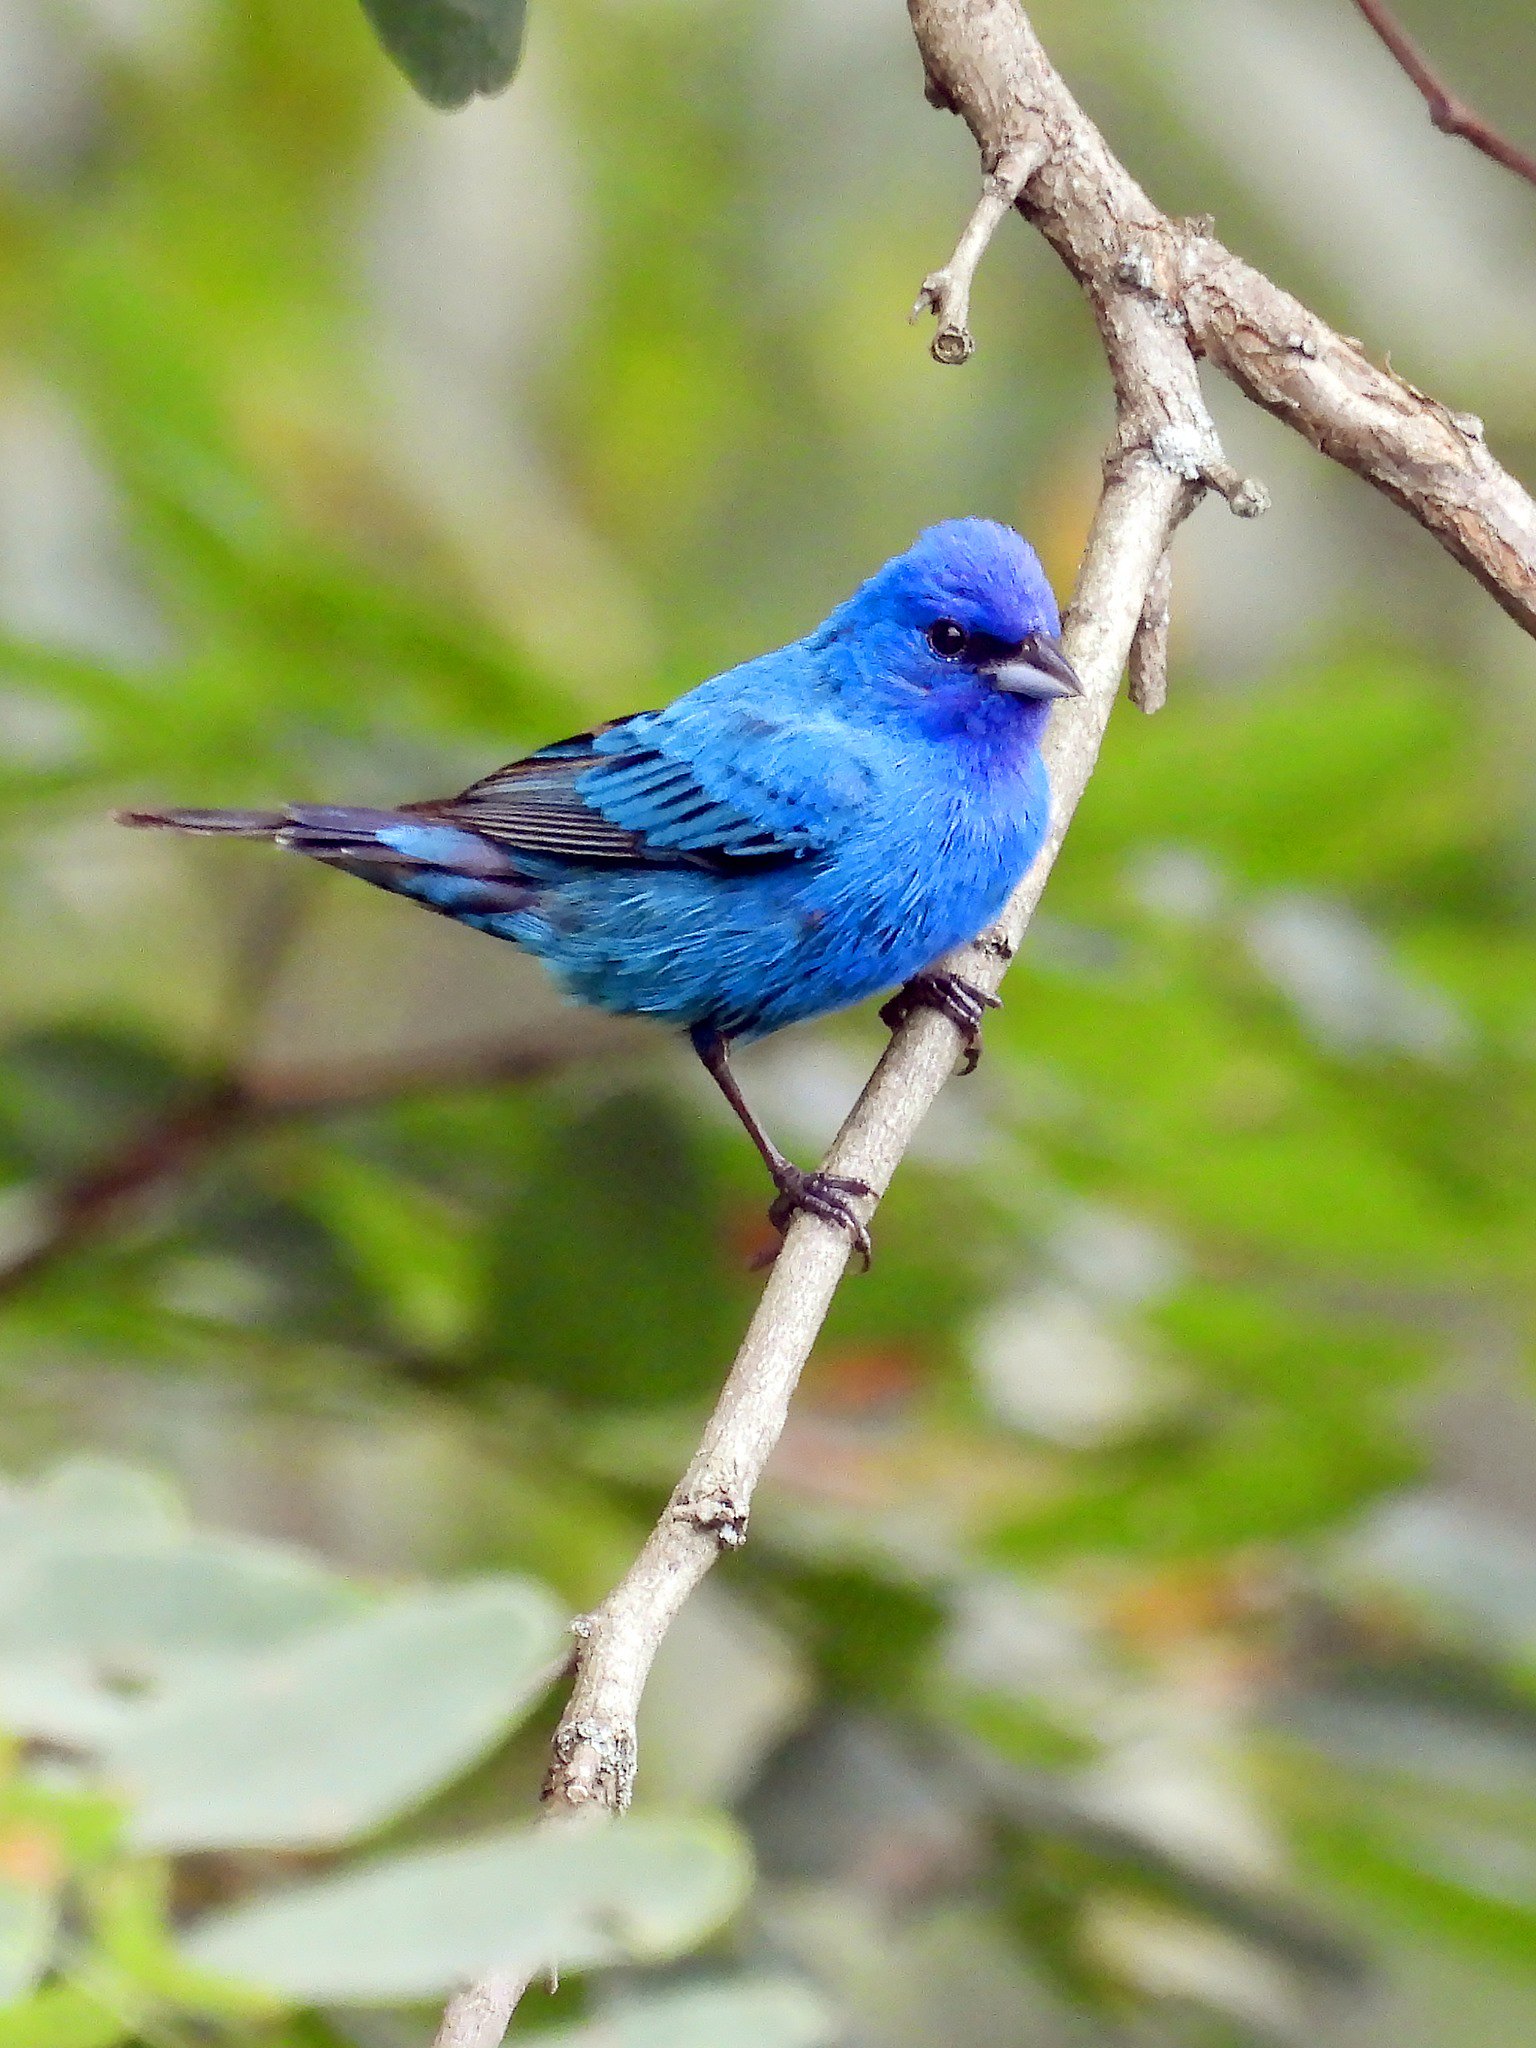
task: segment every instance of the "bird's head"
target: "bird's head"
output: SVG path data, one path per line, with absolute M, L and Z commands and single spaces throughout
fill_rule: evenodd
M 927 529 L 906 552 L 890 560 L 832 615 L 827 627 L 861 653 L 866 678 L 877 672 L 899 689 L 975 697 L 979 690 L 1037 702 L 1082 695 L 1081 683 L 1061 650 L 1059 609 L 1037 555 L 1015 530 L 993 521 L 973 518 L 944 522 Z

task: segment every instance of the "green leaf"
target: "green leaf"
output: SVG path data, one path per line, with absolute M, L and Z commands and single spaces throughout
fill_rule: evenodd
M 130 1688 L 154 1688 L 234 1658 L 242 1659 L 356 1611 L 361 1599 L 341 1578 L 279 1546 L 192 1531 L 172 1515 L 174 1500 L 153 1480 L 128 1468 L 80 1460 L 10 1498 L 0 1530 L 0 1721 L 11 1733 L 92 1748 L 112 1740 L 136 1711 Z
M 53 1860 L 68 1864 L 77 1875 L 108 1860 L 117 1851 L 121 1833 L 121 1812 L 115 1803 L 71 1777 L 63 1782 L 45 1773 L 12 1776 L 0 1788 L 0 1842 L 12 1856 L 19 1845 L 41 1859 L 44 1865 Z
M 115 1146 L 131 1141 L 160 1115 L 170 1113 L 188 1098 L 191 1078 L 164 1046 L 133 1030 L 75 1025 L 36 1026 L 12 1035 L 0 1050 L 0 1122 L 12 1154 L 42 1176 L 64 1175 L 91 1166 Z M 80 1498 L 111 1493 L 110 1473 L 120 1474 L 118 1493 L 148 1495 L 156 1482 L 106 1460 L 86 1458 L 60 1468 L 61 1499 L 77 1485 L 69 1473 L 78 1469 Z
M 1528 1906 L 1492 1897 L 1425 1863 L 1422 1844 L 1377 1818 L 1352 1809 L 1346 1788 L 1334 1813 L 1312 1815 L 1296 1831 L 1316 1872 L 1370 1900 L 1400 1927 L 1415 1931 L 1438 1946 L 1457 1944 L 1529 1973 L 1536 1953 L 1536 1913 Z
M 0 2010 L 0 2048 L 55 2048 L 111 2048 L 130 2039 L 136 2031 L 128 2018 L 111 2011 L 83 1989 L 71 1983 L 51 1984 L 24 2001 Z
M 747 1852 L 739 1836 L 720 1820 L 630 1816 L 611 1825 L 508 1830 L 453 1847 L 398 1856 L 210 1915 L 192 1929 L 182 1944 L 193 1963 L 300 2001 L 361 2004 L 401 2002 L 435 1997 L 487 1970 L 583 1969 L 624 1960 L 661 1958 L 684 1951 L 722 1923 L 741 1903 L 751 1877 Z
M 842 1569 L 803 1568 L 786 1574 L 785 1585 L 808 1642 L 817 1655 L 827 1684 L 841 1696 L 895 1702 L 910 1699 L 918 1668 L 926 1658 L 944 1621 L 942 1610 L 930 1591 L 850 1567 Z
M 80 1544 L 27 1558 L 0 1588 L 0 1666 L 29 1655 L 66 1654 L 96 1661 L 136 1683 L 161 1679 L 210 1658 L 249 1655 L 355 1611 L 360 1599 L 343 1581 L 293 1552 L 253 1542 L 210 1536 L 167 1543 Z
M 382 45 L 425 101 L 447 110 L 461 106 L 477 95 L 492 95 L 504 89 L 514 77 L 522 54 L 526 9 L 525 0 L 363 0 L 364 9 Z
M 310 1165 L 322 1219 L 348 1250 L 359 1273 L 377 1294 L 407 1344 L 428 1351 L 440 1351 L 468 1335 L 477 1303 L 476 1249 L 464 1215 L 413 1181 L 334 1148 Z
M 450 1780 L 494 1745 L 531 1705 L 547 1682 L 562 1641 L 562 1617 L 545 1591 L 525 1581 L 502 1579 L 406 1596 L 238 1667 L 171 1691 L 132 1720 L 106 1753 L 108 1765 L 133 1805 L 129 1836 L 137 1847 L 170 1851 L 261 1846 L 297 1848 L 336 1844 L 369 1832 Z
M 171 1926 L 172 1868 L 162 1860 L 122 1862 L 93 1876 L 83 1889 L 89 1923 L 103 1968 L 93 1971 L 90 1980 L 102 1992 L 114 1981 L 128 1988 L 133 2003 L 147 2002 L 210 2019 L 236 2020 L 271 2016 L 276 2004 L 269 1994 L 190 1964 L 176 1943 Z
M 832 2014 L 807 1986 L 788 1978 L 743 1978 L 691 1985 L 675 1992 L 617 2004 L 593 2024 L 550 2030 L 538 2036 L 542 2048 L 717 2048 L 724 2042 L 732 2048 L 824 2048 L 841 2034 Z

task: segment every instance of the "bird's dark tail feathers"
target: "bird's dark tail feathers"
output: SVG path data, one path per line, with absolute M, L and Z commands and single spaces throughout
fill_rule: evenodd
M 506 851 L 470 829 L 432 823 L 403 812 L 350 806 L 294 805 L 280 811 L 189 809 L 119 812 L 118 821 L 128 826 L 270 842 L 342 870 L 442 914 L 472 923 L 521 911 L 528 906 L 534 889 Z
M 117 823 L 134 828 L 167 829 L 196 834 L 231 836 L 250 839 L 271 839 L 289 823 L 287 812 L 198 809 L 173 809 L 160 811 L 123 810 L 115 814 Z
M 356 806 L 295 805 L 279 810 L 174 809 L 159 811 L 119 811 L 117 822 L 135 828 L 166 829 L 192 834 L 272 841 L 286 850 L 300 852 L 321 860 L 370 859 L 387 863 L 417 865 L 420 859 L 391 846 L 378 835 L 410 823 L 400 812 Z M 466 836 L 467 848 L 475 843 Z

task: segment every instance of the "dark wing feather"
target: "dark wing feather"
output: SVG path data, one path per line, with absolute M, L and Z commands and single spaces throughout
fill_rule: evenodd
M 554 744 L 492 772 L 454 797 L 402 806 L 410 814 L 469 829 L 512 851 L 576 862 L 654 867 L 702 867 L 733 874 L 782 864 L 804 855 L 805 844 L 788 842 L 761 827 L 734 806 L 714 800 L 700 787 L 687 763 L 648 747 L 638 735 L 634 747 L 597 752 L 597 737 L 651 716 L 642 712 Z M 608 778 L 623 790 L 626 809 L 633 815 L 637 793 L 653 831 L 620 823 L 605 813 L 602 784 Z M 657 831 L 676 842 L 679 824 L 686 824 L 686 846 L 657 842 Z M 598 767 L 608 772 L 592 788 L 577 786 Z

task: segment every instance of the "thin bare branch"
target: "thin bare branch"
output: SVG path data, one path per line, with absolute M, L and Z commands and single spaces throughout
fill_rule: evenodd
M 932 100 L 964 116 L 989 167 L 1027 167 L 1016 204 L 1053 244 L 1085 291 L 1099 326 L 1116 396 L 1116 428 L 1063 639 L 1086 690 L 1082 701 L 1057 708 L 1044 747 L 1054 806 L 1048 840 L 997 925 L 947 963 L 982 991 L 993 994 L 1022 940 L 1095 761 L 1121 676 L 1139 635 L 1144 677 L 1159 665 L 1168 552 L 1176 528 L 1208 487 L 1246 517 L 1263 508 L 1263 492 L 1227 465 L 1199 388 L 1197 354 L 1209 354 L 1252 396 L 1409 509 L 1529 628 L 1536 631 L 1536 507 L 1488 455 L 1477 430 L 1389 374 L 1214 242 L 1205 223 L 1173 223 L 1158 211 L 1112 155 L 1050 64 L 1017 0 L 907 0 Z M 577 1623 L 576 1674 L 544 1788 L 550 1818 L 623 1810 L 635 1773 L 637 1712 L 652 1660 L 673 1619 L 719 1554 L 743 1543 L 755 1489 L 783 1429 L 794 1389 L 851 1256 L 844 1232 L 803 1214 L 793 1221 L 698 1450 L 630 1571 L 597 1610 Z M 962 1050 L 959 1029 L 935 1011 L 917 1010 L 894 1035 L 825 1161 L 827 1170 L 883 1192 Z M 969 283 L 998 219 L 1005 183 L 987 188 L 950 265 L 924 286 L 944 329 L 964 336 Z M 495 2048 L 526 1984 L 488 1975 L 449 2006 L 436 2048 Z
M 785 1425 L 791 1396 L 851 1255 L 846 1235 L 804 1214 L 794 1219 L 697 1452 L 631 1570 L 597 1610 L 577 1623 L 576 1679 L 554 1741 L 544 1798 L 550 1816 L 624 1809 L 635 1771 L 637 1712 L 652 1660 L 670 1624 L 720 1553 L 743 1543 L 755 1488 Z M 993 993 L 1021 941 L 1093 767 L 1147 594 L 1176 527 L 1201 495 L 1200 467 L 1221 457 L 1186 340 L 1148 305 L 1124 307 L 1116 360 L 1118 431 L 1064 632 L 1065 648 L 1085 687 L 1084 701 L 1058 711 L 1044 745 L 1053 796 L 1053 822 L 1045 846 L 997 926 L 957 955 L 953 966 L 976 987 Z M 962 1051 L 958 1028 L 934 1011 L 918 1011 L 895 1035 L 828 1155 L 826 1169 L 883 1191 Z M 492 2048 L 527 1984 L 488 1975 L 450 2005 L 435 2048 Z
M 1234 516 L 1242 518 L 1256 518 L 1270 510 L 1271 499 L 1267 488 L 1255 479 L 1245 477 L 1227 462 L 1208 462 L 1202 472 L 1202 480 L 1225 499 Z
M 625 1808 L 634 1782 L 637 1712 L 653 1657 L 670 1625 L 720 1553 L 743 1544 L 755 1488 L 784 1427 L 792 1394 L 852 1253 L 846 1234 L 803 1214 L 794 1219 L 697 1452 L 629 1573 L 595 1612 L 577 1621 L 576 1679 L 558 1729 L 544 1792 L 549 1816 Z M 1198 486 L 1143 453 L 1111 462 L 1064 633 L 1065 648 L 1085 686 L 1085 701 L 1057 712 L 1045 748 L 1053 793 L 1053 821 L 1046 845 L 997 926 L 954 958 L 955 969 L 987 993 L 995 991 L 1028 926 L 1074 810 L 1092 771 L 1149 586 L 1177 525 L 1198 497 Z M 936 1011 L 919 1011 L 895 1034 L 828 1156 L 827 1170 L 858 1178 L 881 1194 L 962 1051 L 959 1030 Z M 461 1993 L 449 2006 L 434 2048 L 494 2048 L 530 1980 L 490 1975 Z
M 1451 92 L 1435 73 L 1419 47 L 1383 0 L 1355 0 L 1355 5 L 1426 102 L 1432 124 L 1442 132 L 1465 139 L 1486 156 L 1536 186 L 1536 157 L 1512 142 L 1458 96 Z

